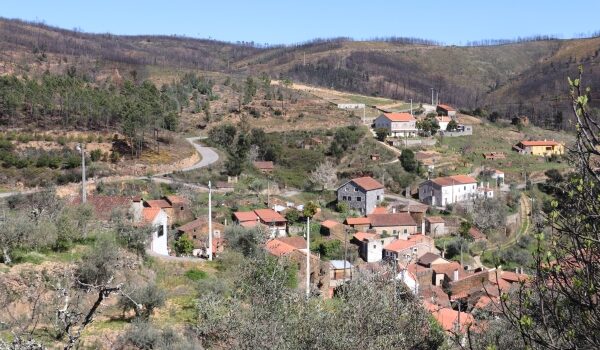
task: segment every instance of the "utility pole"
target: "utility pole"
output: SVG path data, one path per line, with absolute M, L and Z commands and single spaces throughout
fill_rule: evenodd
M 439 91 L 436 91 L 436 105 L 439 104 Z
M 431 94 L 432 92 L 431 99 L 431 104 L 434 105 L 434 88 L 431 88 Z
M 85 146 L 83 143 L 79 143 L 77 147 L 77 148 L 80 152 L 82 157 L 82 202 L 84 205 L 87 201 L 86 181 L 85 162 Z
M 410 114 L 413 115 L 413 100 L 411 97 L 410 102 Z
M 208 260 L 211 261 L 213 260 L 213 251 L 212 230 L 212 192 L 211 181 L 209 181 L 208 186 L 209 191 L 208 208 Z
M 306 234 L 307 242 L 306 263 L 306 298 L 308 299 L 310 295 L 310 218 L 311 217 L 307 216 L 307 236 Z
M 363 124 L 366 124 L 366 105 L 364 105 L 363 108 Z

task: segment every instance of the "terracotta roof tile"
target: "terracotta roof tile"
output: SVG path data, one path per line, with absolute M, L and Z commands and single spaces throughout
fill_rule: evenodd
M 476 179 L 470 176 L 466 175 L 453 175 L 455 176 L 440 177 L 429 180 L 443 187 L 448 186 L 466 184 L 470 184 L 477 183 Z
M 301 249 L 305 249 L 307 244 L 306 240 L 304 238 L 297 236 L 292 237 L 284 237 L 273 239 L 267 242 L 265 246 L 266 250 L 271 254 L 280 257 L 291 253 L 296 250 Z
M 371 222 L 369 218 L 367 217 L 362 217 L 354 218 L 348 217 L 350 218 L 346 218 L 345 223 L 348 225 L 370 225 Z
M 399 252 L 412 247 L 418 244 L 423 243 L 433 244 L 433 240 L 429 237 L 420 234 L 418 235 L 413 235 L 409 236 L 407 240 L 398 239 L 393 241 L 384 247 L 384 249 L 390 251 Z
M 442 217 L 438 216 L 433 216 L 429 217 L 425 217 L 425 220 L 431 223 L 445 223 L 445 221 Z
M 376 227 L 403 226 L 415 226 L 417 225 L 415 221 L 408 212 L 404 212 L 402 213 L 376 214 L 367 215 L 371 222 L 371 226 Z
M 378 237 L 378 235 L 374 233 L 360 232 L 358 232 L 353 235 L 353 238 L 357 240 L 358 241 L 362 241 L 366 239 L 372 239 Z
M 388 213 L 387 208 L 383 207 L 377 207 L 373 210 L 372 214 L 386 214 Z
M 352 182 L 366 191 L 369 191 L 384 188 L 384 186 L 376 180 L 371 177 L 367 176 L 363 177 L 357 178 L 355 178 L 350 181 Z
M 260 219 L 262 221 L 266 223 L 284 222 L 288 222 L 287 221 L 282 215 L 271 209 L 257 209 L 253 211 Z
M 383 115 L 391 121 L 398 122 L 407 122 L 414 121 L 416 120 L 412 114 L 408 113 L 383 113 Z
M 163 199 L 160 199 L 156 200 L 148 200 L 144 202 L 150 207 L 155 208 L 171 208 L 172 206 L 170 203 Z
M 238 222 L 243 223 L 241 222 L 255 221 L 255 223 L 258 219 L 258 216 L 252 211 L 246 211 L 244 212 L 234 212 L 234 216 Z
M 144 222 L 147 223 L 151 223 L 155 220 L 156 216 L 160 213 L 161 209 L 162 208 L 157 208 L 151 207 L 149 208 L 147 207 L 142 209 L 142 217 Z
M 332 229 L 339 225 L 341 225 L 342 224 L 338 222 L 333 220 L 326 220 L 322 222 L 321 221 L 321 226 L 325 227 L 329 229 Z
M 443 109 L 447 111 L 454 111 L 456 110 L 452 107 L 448 105 L 444 104 L 438 104 L 437 107 Z
M 170 195 L 165 197 L 167 201 L 171 203 L 172 204 L 186 204 L 190 202 L 184 197 L 176 195 Z
M 176 229 L 179 231 L 186 232 L 202 226 L 202 225 L 207 223 L 207 219 L 203 218 L 198 218 L 181 226 Z

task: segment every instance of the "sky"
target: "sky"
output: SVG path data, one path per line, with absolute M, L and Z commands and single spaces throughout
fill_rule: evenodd
M 214 0 L 208 1 L 196 0 L 1 0 L 0 17 L 42 22 L 49 25 L 95 33 L 180 35 L 198 38 L 209 38 L 233 42 L 242 41 L 264 44 L 294 44 L 317 38 L 350 37 L 358 40 L 391 36 L 424 38 L 452 45 L 459 45 L 483 39 L 506 39 L 539 35 L 552 35 L 562 38 L 570 38 L 582 33 L 587 35 L 600 30 L 597 17 L 600 12 L 600 0 L 584 0 L 574 3 L 557 0 L 456 0 L 452 1 L 434 0 L 362 0 Z

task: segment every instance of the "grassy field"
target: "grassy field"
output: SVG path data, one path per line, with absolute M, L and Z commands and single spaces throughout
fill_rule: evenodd
M 506 181 L 523 181 L 525 170 L 530 177 L 539 176 L 549 169 L 555 168 L 560 170 L 568 168 L 568 164 L 564 161 L 556 162 L 549 162 L 542 157 L 518 154 L 512 150 L 512 146 L 521 140 L 530 139 L 553 139 L 568 143 L 572 141 L 572 136 L 566 133 L 546 130 L 535 127 L 528 127 L 520 131 L 511 126 L 501 126 L 488 123 L 484 123 L 474 126 L 473 136 L 455 137 L 445 137 L 441 139 L 436 150 L 448 156 L 455 155 L 459 156 L 459 161 L 455 164 L 451 173 L 468 173 L 479 167 L 485 167 L 494 168 L 505 172 Z M 502 152 L 506 155 L 506 159 L 498 160 L 485 160 L 482 154 L 486 152 Z

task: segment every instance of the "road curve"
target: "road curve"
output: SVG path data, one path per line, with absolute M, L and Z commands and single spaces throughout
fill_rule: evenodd
M 186 139 L 203 158 L 197 163 L 187 168 L 179 170 L 183 172 L 202 168 L 211 165 L 219 160 L 219 155 L 212 148 L 198 144 L 196 141 L 207 138 L 205 137 L 191 137 Z M 167 172 L 154 175 L 150 177 L 143 176 L 131 178 L 140 180 L 149 179 L 152 181 L 168 183 L 177 183 L 199 190 L 208 190 L 206 187 L 194 184 L 177 181 L 166 177 L 174 172 Z M 0 193 L 0 198 L 5 198 L 20 194 L 28 194 L 41 191 L 41 189 L 29 189 L 22 191 L 13 191 Z M 95 181 L 90 179 L 89 184 Z M 114 180 L 118 182 L 122 180 Z
M 205 137 L 192 137 L 186 139 L 196 150 L 202 157 L 201 161 L 195 164 L 190 167 L 180 170 L 183 171 L 188 171 L 205 167 L 214 163 L 219 160 L 219 155 L 212 148 L 200 145 L 196 141 L 207 138 Z

